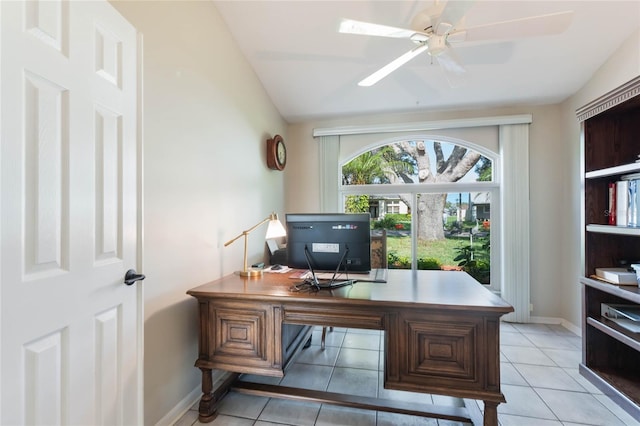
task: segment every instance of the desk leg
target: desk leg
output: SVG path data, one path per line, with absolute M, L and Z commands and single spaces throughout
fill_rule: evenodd
M 241 373 L 224 373 L 223 378 L 215 382 L 216 386 L 214 390 L 214 384 L 212 378 L 212 368 L 198 367 L 202 373 L 202 390 L 203 394 L 199 404 L 199 421 L 202 423 L 208 423 L 214 420 L 217 416 L 217 412 L 215 408 L 216 404 L 227 394 L 232 384 L 237 380 Z
M 498 426 L 498 420 L 497 409 L 498 403 L 490 401 L 484 401 L 484 426 Z
M 203 423 L 208 423 L 215 419 L 216 413 L 214 407 L 215 400 L 212 391 L 212 369 L 200 367 L 202 374 L 202 390 L 203 394 L 199 404 L 199 421 Z

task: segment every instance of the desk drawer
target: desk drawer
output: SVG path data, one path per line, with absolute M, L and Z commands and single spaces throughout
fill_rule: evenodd
M 355 307 L 350 309 L 329 306 L 289 306 L 285 307 L 283 314 L 283 322 L 293 324 L 303 324 L 323 326 L 345 327 L 346 326 L 353 328 L 382 330 L 384 327 L 384 321 L 385 315 L 383 312 L 377 313 L 370 310 L 361 310 Z
M 435 313 L 420 313 L 413 311 L 403 312 L 396 318 L 397 322 L 389 330 L 387 338 L 387 364 L 385 386 L 394 389 L 435 393 L 443 393 L 454 388 L 456 396 L 469 397 L 494 398 L 499 386 L 493 376 L 497 374 L 499 381 L 499 368 L 491 364 L 499 364 L 497 342 L 492 345 L 487 338 L 487 325 L 491 323 L 488 318 L 475 315 L 439 315 Z M 499 394 L 498 399 L 503 399 Z
M 281 335 L 279 331 L 281 324 L 280 307 L 259 303 L 249 304 L 230 301 L 219 301 L 215 303 L 208 303 L 204 302 L 200 304 L 201 327 L 205 332 L 206 339 L 200 339 L 200 346 L 199 367 L 214 368 L 243 373 L 262 374 L 274 376 L 282 376 L 283 361 Z

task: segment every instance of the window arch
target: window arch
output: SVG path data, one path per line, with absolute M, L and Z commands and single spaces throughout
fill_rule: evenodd
M 393 268 L 430 269 L 465 269 L 481 282 L 499 287 L 499 274 L 491 271 L 491 265 L 499 263 L 499 257 L 491 252 L 499 253 L 499 240 L 491 235 L 491 205 L 499 205 L 499 154 L 469 141 L 448 136 L 419 134 L 394 137 L 364 146 L 340 163 L 341 181 L 339 189 L 341 210 L 348 212 L 370 211 L 375 233 L 383 230 L 387 237 L 388 266 Z

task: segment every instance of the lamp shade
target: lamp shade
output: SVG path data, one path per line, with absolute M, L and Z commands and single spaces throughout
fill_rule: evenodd
M 271 219 L 268 224 L 268 227 L 266 233 L 265 239 L 270 239 L 282 237 L 286 235 L 286 231 L 284 227 L 276 215 L 275 219 Z

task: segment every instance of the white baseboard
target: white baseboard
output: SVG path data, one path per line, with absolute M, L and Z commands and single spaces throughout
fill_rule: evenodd
M 165 415 L 157 422 L 155 426 L 166 426 L 175 424 L 202 396 L 202 388 L 200 384 L 195 388 Z M 215 390 L 219 384 L 225 380 L 229 373 L 221 370 L 213 370 L 212 375 L 213 389 Z
M 194 389 L 165 415 L 156 424 L 156 426 L 166 426 L 175 424 L 198 400 L 202 394 L 201 386 L 200 384 Z
M 581 327 L 575 325 L 565 319 L 552 317 L 548 317 L 530 316 L 530 323 L 547 324 L 552 324 L 561 325 L 566 328 L 570 331 L 581 337 L 582 333 Z

